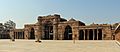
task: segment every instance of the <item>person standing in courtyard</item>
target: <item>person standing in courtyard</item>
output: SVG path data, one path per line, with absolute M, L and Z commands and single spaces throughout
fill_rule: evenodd
M 34 42 L 40 42 L 38 43 L 42 42 L 38 39 L 40 39 L 40 34 L 39 36 L 36 29 L 35 31 L 35 37 L 36 41 Z
M 10 33 L 9 36 L 10 34 L 10 39 L 11 41 L 15 41 L 14 36 L 14 34 L 13 29 L 10 29 Z
M 75 41 L 77 37 L 76 33 L 73 38 L 73 42 L 75 45 Z

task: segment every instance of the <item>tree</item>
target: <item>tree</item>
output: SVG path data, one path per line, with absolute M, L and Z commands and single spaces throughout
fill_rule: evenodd
M 8 21 L 5 23 L 4 22 L 4 27 L 6 30 L 15 29 L 16 25 L 13 21 L 10 20 Z

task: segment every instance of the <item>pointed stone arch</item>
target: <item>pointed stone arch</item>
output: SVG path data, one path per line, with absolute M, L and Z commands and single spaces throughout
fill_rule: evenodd
M 67 25 L 65 28 L 64 36 L 64 40 L 72 40 L 72 30 L 71 26 Z
M 30 34 L 30 39 L 35 39 L 35 29 L 33 28 L 31 28 L 29 34 L 30 32 L 29 36 Z
M 43 26 L 43 34 L 42 39 L 47 40 L 53 40 L 53 23 L 50 21 L 46 21 L 44 22 L 42 28 Z

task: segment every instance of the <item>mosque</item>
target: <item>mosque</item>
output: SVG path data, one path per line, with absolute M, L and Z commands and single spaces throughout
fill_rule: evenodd
M 94 23 L 89 25 L 85 25 L 85 23 L 81 21 L 77 20 L 76 20 L 73 18 L 72 18 L 68 20 L 67 20 L 63 18 L 61 18 L 61 16 L 57 14 L 53 14 L 55 15 L 40 16 L 39 15 L 37 20 L 39 20 L 34 24 L 25 24 L 23 29 L 14 29 L 10 31 L 10 35 L 14 35 L 14 38 L 17 39 L 33 39 L 37 38 L 34 36 L 38 35 L 39 37 L 39 39 L 44 40 L 74 40 L 72 39 L 81 40 L 120 40 L 120 24 L 118 23 L 117 25 L 105 24 L 94 24 Z

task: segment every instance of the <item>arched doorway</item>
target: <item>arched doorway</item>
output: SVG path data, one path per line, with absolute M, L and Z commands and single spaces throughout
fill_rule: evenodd
M 72 29 L 69 25 L 67 26 L 66 26 L 64 34 L 64 40 L 72 40 Z
M 30 35 L 30 39 L 35 39 L 35 33 L 34 28 L 31 28 Z
M 79 33 L 79 40 L 84 40 L 84 34 L 83 30 L 80 30 Z
M 44 34 L 42 39 L 47 40 L 53 40 L 53 26 L 51 22 L 48 22 L 44 24 L 43 26 L 44 30 L 43 28 L 44 31 Z

